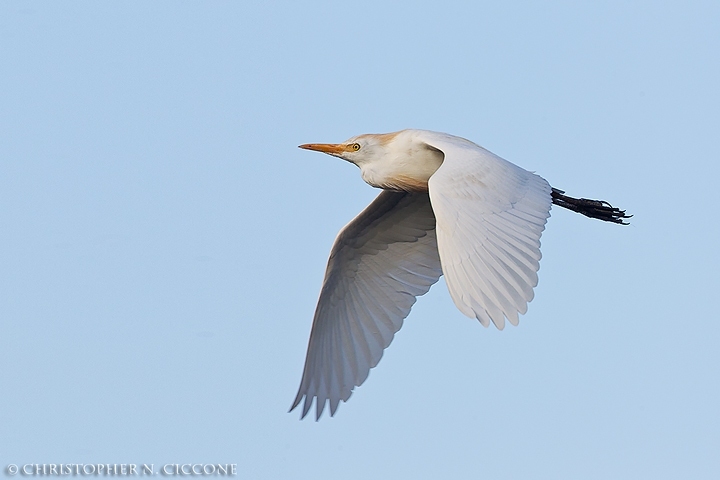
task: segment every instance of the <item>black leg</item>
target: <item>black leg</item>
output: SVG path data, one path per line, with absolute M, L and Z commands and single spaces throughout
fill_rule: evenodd
M 562 207 L 584 215 L 588 217 L 625 225 L 629 224 L 622 220 L 632 217 L 632 215 L 626 215 L 625 211 L 614 207 L 605 201 L 586 199 L 582 198 L 578 199 L 564 195 L 564 191 L 552 187 L 552 203 Z

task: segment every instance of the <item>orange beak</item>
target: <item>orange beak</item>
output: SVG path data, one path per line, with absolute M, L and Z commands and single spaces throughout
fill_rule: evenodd
M 336 156 L 340 156 L 349 150 L 347 145 L 341 144 L 304 144 L 299 146 L 299 148 L 321 152 Z

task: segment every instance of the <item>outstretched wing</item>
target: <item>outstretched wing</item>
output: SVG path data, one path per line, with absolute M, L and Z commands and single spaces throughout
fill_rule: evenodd
M 376 366 L 409 312 L 417 297 L 426 293 L 442 274 L 435 235 L 435 219 L 427 193 L 411 193 L 383 191 L 371 204 L 339 233 L 331 252 L 324 281 L 313 322 L 301 385 L 291 410 L 298 406 L 304 397 L 303 419 L 316 398 L 316 418 L 320 417 L 328 400 L 332 416 L 341 400 L 347 401 L 355 387 L 361 385 L 367 377 L 370 369 Z
M 533 299 L 533 288 L 537 285 L 540 254 L 540 238 L 549 214 L 551 203 L 551 188 L 546 180 L 511 163 L 465 139 L 432 132 L 422 132 L 418 138 L 444 154 L 443 163 L 429 180 L 429 194 L 437 223 L 437 242 L 446 282 L 455 304 L 465 315 L 476 318 L 486 327 L 491 321 L 500 329 L 504 328 L 506 318 L 515 326 L 518 322 L 518 313 L 523 314 L 527 311 L 527 303 Z

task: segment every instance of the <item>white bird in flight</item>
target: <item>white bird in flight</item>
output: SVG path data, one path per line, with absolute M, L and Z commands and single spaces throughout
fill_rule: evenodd
M 355 164 L 368 184 L 383 190 L 369 206 L 340 231 L 333 245 L 313 322 L 301 384 L 291 411 L 304 400 L 301 419 L 306 416 L 315 400 L 317 420 L 328 402 L 332 417 L 341 401 L 347 401 L 355 388 L 365 381 L 371 368 L 376 366 L 414 304 L 443 274 L 453 302 L 462 313 L 487 327 L 492 323 L 499 329 L 504 328 L 505 320 L 517 326 L 519 314 L 525 314 L 538 280 L 540 240 L 552 203 L 593 218 L 623 224 L 628 215 L 604 201 L 571 198 L 553 187 L 544 179 L 509 162 L 466 139 L 438 132 L 409 129 L 393 133 L 359 135 L 339 144 L 303 144 L 300 148 L 327 153 Z

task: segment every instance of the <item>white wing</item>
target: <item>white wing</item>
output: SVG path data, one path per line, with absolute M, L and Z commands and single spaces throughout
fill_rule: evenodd
M 331 415 L 335 413 L 340 400 L 347 401 L 355 386 L 361 385 L 367 377 L 370 369 L 376 366 L 409 312 L 417 297 L 426 293 L 442 274 L 435 235 L 435 220 L 427 192 L 415 194 L 387 191 L 383 191 L 369 206 L 340 232 L 332 249 L 313 323 L 301 385 L 291 410 L 298 406 L 304 396 L 302 418 L 306 416 L 315 397 L 316 401 L 316 418 L 319 418 L 329 399 Z
M 449 135 L 420 131 L 417 138 L 445 154 L 443 163 L 429 180 L 429 193 L 437 224 L 437 240 L 443 272 L 451 295 L 456 305 L 465 315 L 477 318 L 485 327 L 492 321 L 500 330 L 505 326 L 505 317 L 515 326 L 518 322 L 518 313 L 524 314 L 527 310 L 527 303 L 533 299 L 533 288 L 537 285 L 540 254 L 540 238 L 549 214 L 551 203 L 551 188 L 546 180 L 503 159 L 467 140 Z

